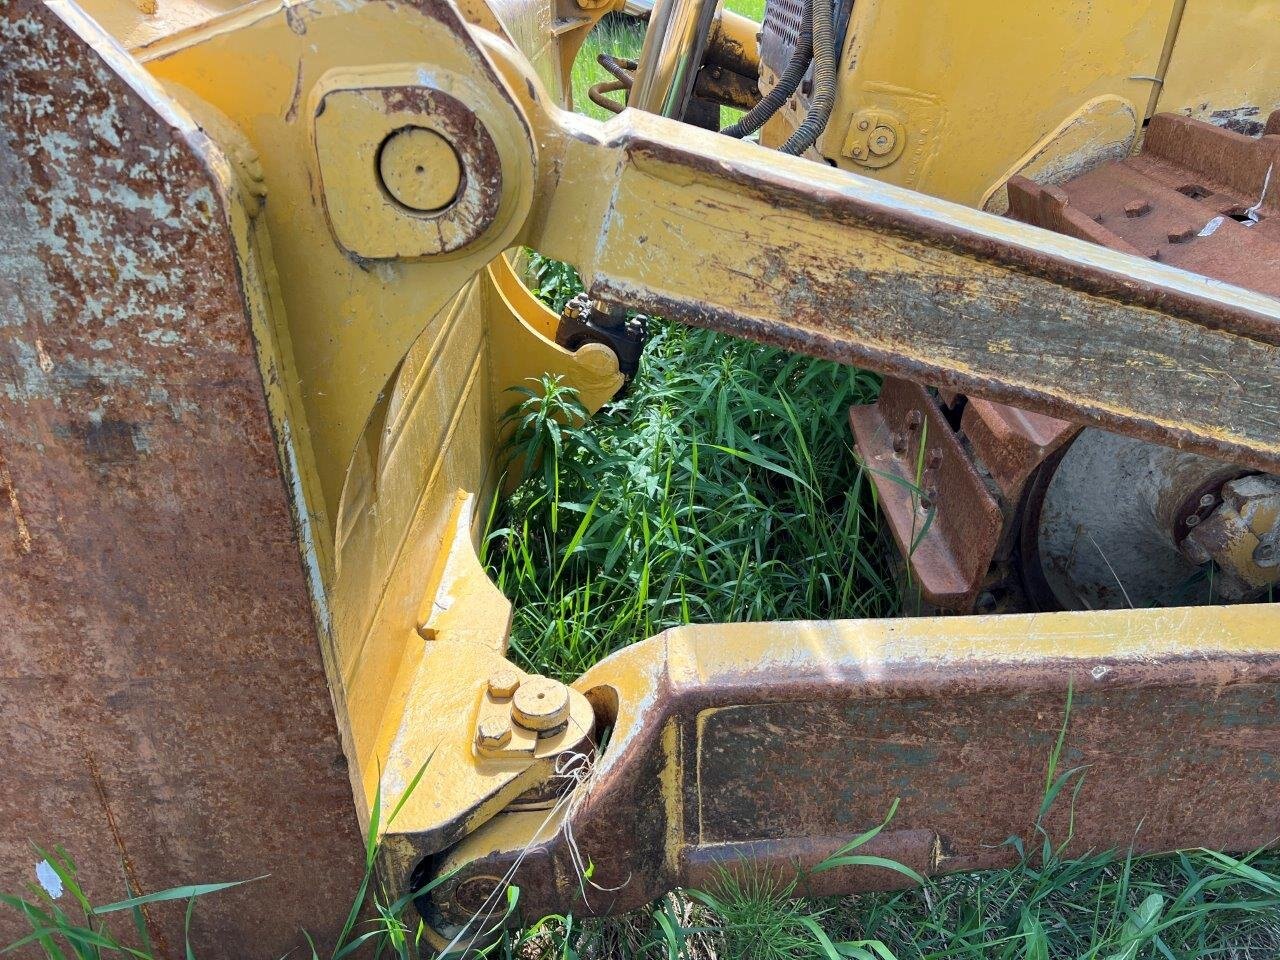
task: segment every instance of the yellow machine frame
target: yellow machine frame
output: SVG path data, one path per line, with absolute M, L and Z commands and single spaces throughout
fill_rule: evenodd
M 520 748 L 487 749 L 476 729 L 496 698 L 491 678 L 517 671 L 505 657 L 511 606 L 484 573 L 475 548 L 499 479 L 495 461 L 509 388 L 544 372 L 562 374 L 594 411 L 622 386 L 615 356 L 597 344 L 570 353 L 553 342 L 557 319 L 526 291 L 513 265 L 523 244 L 577 265 L 595 297 L 1275 470 L 1280 304 L 1265 297 L 997 218 L 1010 175 L 1052 180 L 1135 148 L 1152 113 L 1280 108 L 1276 57 L 1205 57 L 1246 34 L 1256 50 L 1280 51 L 1280 19 L 1272 2 L 1047 3 L 897 2 L 858 0 L 844 49 L 837 107 L 816 152 L 844 170 L 629 111 L 605 126 L 565 112 L 570 67 L 581 41 L 611 6 L 586 2 L 268 0 L 214 3 L 47 2 L 180 136 L 201 144 L 234 245 L 309 584 L 319 641 L 361 822 L 415 788 L 383 836 L 386 882 L 403 889 L 419 869 L 460 869 L 436 920 L 443 933 L 492 893 L 512 851 L 543 841 L 548 879 L 525 878 L 528 909 L 551 909 L 576 895 L 554 846 L 561 819 L 528 802 L 605 721 L 614 737 L 594 770 L 600 800 L 573 813 L 601 824 L 623 803 L 662 822 L 636 886 L 589 909 L 622 909 L 668 884 L 694 882 L 737 850 L 781 863 L 839 841 L 845 826 L 819 814 L 797 827 L 818 846 L 735 832 L 698 813 L 717 772 L 706 752 L 733 712 L 822 699 L 822 681 L 876 703 L 902 682 L 921 698 L 952 696 L 906 675 L 921 670 L 949 678 L 960 702 L 978 678 L 1004 677 L 984 694 L 1034 689 L 1056 703 L 1072 688 L 1113 725 L 1092 731 L 1099 764 L 1119 757 L 1122 724 L 1172 695 L 1196 745 L 1266 701 L 1280 651 L 1280 612 L 1270 605 L 987 618 L 690 627 L 635 645 L 595 667 L 566 693 L 568 727 Z M 461 158 L 455 192 L 467 215 L 412 212 L 387 187 L 384 143 L 406 127 L 435 131 Z M 968 812 L 973 829 L 956 827 L 935 800 L 907 798 L 894 852 L 929 872 L 991 863 L 979 850 L 1006 822 Z M 1205 842 L 1230 845 L 1275 827 L 1232 782 L 1219 794 L 1223 828 L 1204 827 Z M 1277 733 L 1268 713 L 1255 735 L 1220 759 L 1231 776 L 1278 775 L 1267 752 Z M 893 163 L 858 162 L 859 123 L 867 119 L 900 137 Z M 991 743 L 985 765 L 1026 767 L 1037 743 Z M 638 751 L 650 751 L 656 796 L 628 780 Z M 1190 821 L 1171 807 L 1150 845 L 1173 843 Z M 1097 816 L 1114 798 L 1097 799 L 1090 843 L 1128 828 Z M 1227 686 L 1249 693 L 1219 709 L 1211 703 Z M 797 118 L 784 116 L 763 132 L 770 144 Z M 844 889 L 887 881 L 840 873 Z M 785 691 L 758 692 L 782 673 L 795 681 Z M 975 760 L 946 768 L 955 777 L 978 775 Z M 877 788 L 851 820 L 885 798 Z

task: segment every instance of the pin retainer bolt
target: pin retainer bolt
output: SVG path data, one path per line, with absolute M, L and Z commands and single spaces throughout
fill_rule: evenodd
M 491 696 L 500 699 L 512 697 L 521 684 L 521 678 L 515 670 L 510 668 L 501 668 L 492 672 L 488 680 L 488 691 Z
M 511 741 L 512 732 L 509 725 L 497 718 L 489 717 L 481 720 L 477 729 L 477 745 L 484 748 L 496 749 L 504 746 Z

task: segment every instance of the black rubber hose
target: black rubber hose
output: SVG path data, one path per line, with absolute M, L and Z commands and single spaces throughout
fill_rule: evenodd
M 812 60 L 813 43 L 812 24 L 812 7 L 815 0 L 809 0 L 804 7 L 800 29 L 792 56 L 781 77 L 769 93 L 736 122 L 720 131 L 725 135 L 735 138 L 742 138 L 755 132 L 775 114 L 795 92 L 807 71 Z
M 836 91 L 836 61 L 831 0 L 813 0 L 814 92 L 806 118 L 781 148 L 781 152 L 798 155 L 812 146 L 827 124 L 834 106 Z

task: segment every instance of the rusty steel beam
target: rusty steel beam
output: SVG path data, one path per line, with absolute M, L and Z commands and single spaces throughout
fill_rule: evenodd
M 965 399 L 957 437 L 923 389 L 887 378 L 879 401 L 850 411 L 858 452 L 868 465 L 889 525 L 926 602 L 953 611 L 970 611 L 979 595 L 986 605 L 1019 590 L 1006 563 L 1019 537 L 1011 525 L 1036 514 L 1056 462 L 1036 485 L 1040 495 L 1021 500 L 1032 474 L 1079 434 L 1081 425 L 976 398 Z M 1280 295 L 1280 205 L 1270 184 L 1280 152 L 1280 137 L 1250 137 L 1188 117 L 1163 114 L 1151 119 L 1141 153 L 1104 164 L 1054 187 L 1016 176 L 1007 185 L 1012 218 L 1272 296 Z M 1254 566 L 1249 558 L 1257 539 L 1228 514 L 1197 529 L 1197 538 L 1230 531 L 1216 539 L 1214 592 L 1231 591 L 1236 599 L 1274 579 L 1271 570 Z M 950 469 L 926 471 L 924 478 L 938 507 L 935 523 L 914 543 L 926 516 L 925 491 L 913 491 L 920 439 L 902 427 L 902 394 L 911 391 L 914 416 L 923 411 L 942 427 L 929 433 L 930 453 Z M 1004 510 L 992 512 L 991 494 L 977 479 L 975 468 L 992 479 Z M 1025 533 L 1021 562 L 1038 570 L 1035 542 Z M 1186 528 L 1168 530 L 1168 550 L 1179 544 Z M 997 539 L 1006 547 L 1004 558 L 994 550 Z M 961 575 L 955 558 L 970 560 Z M 1241 576 L 1221 576 L 1229 565 Z M 1232 475 L 1214 474 L 1216 485 Z
M 1274 388 L 1280 373 L 1280 301 L 1123 254 L 649 116 L 627 113 L 603 128 L 561 117 L 572 134 L 556 193 L 544 201 L 546 227 L 533 244 L 580 267 L 593 296 L 694 325 L 991 399 L 1269 470 L 1280 469 L 1280 409 Z M 557 223 L 582 222 L 586 183 L 610 167 L 611 190 L 596 193 L 590 229 L 556 230 Z

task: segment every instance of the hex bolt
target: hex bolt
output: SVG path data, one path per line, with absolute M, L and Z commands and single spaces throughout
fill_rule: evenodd
M 1172 244 L 1179 244 L 1189 242 L 1196 234 L 1198 230 L 1194 227 L 1186 227 L 1180 230 L 1168 232 L 1167 236 L 1168 242 Z
M 943 452 L 941 447 L 934 447 L 929 450 L 926 462 L 926 467 L 931 470 L 937 469 L 941 465 L 943 458 Z
M 1181 548 L 1183 553 L 1193 564 L 1200 565 L 1210 563 L 1211 557 L 1208 551 L 1203 545 L 1198 542 L 1194 536 L 1188 535 L 1183 541 Z
M 511 741 L 512 733 L 509 725 L 498 718 L 489 717 L 481 720 L 478 726 L 476 740 L 477 746 L 489 749 L 499 749 Z
M 570 704 L 568 688 L 562 683 L 547 677 L 535 676 L 523 682 L 514 694 L 512 701 L 512 720 L 522 728 L 540 733 L 546 733 L 564 725 L 569 718 Z
M 590 316 L 592 308 L 592 301 L 584 294 L 578 294 L 567 300 L 562 310 L 562 316 L 573 319 L 585 319 Z
M 923 423 L 923 415 L 920 410 L 913 409 L 909 412 L 907 420 L 907 426 L 909 430 L 913 432 L 919 430 Z
M 1139 199 L 1131 201 L 1125 204 L 1124 211 L 1127 218 L 1138 218 L 1147 215 L 1151 210 L 1151 205 L 1148 201 Z
M 1216 497 L 1210 493 L 1206 493 L 1198 500 L 1200 508 L 1208 508 L 1213 506 L 1216 502 Z
M 514 669 L 507 667 L 502 667 L 492 672 L 488 680 L 488 691 L 491 696 L 498 699 L 509 698 L 514 694 L 521 683 L 520 675 Z
M 894 433 L 892 443 L 893 449 L 896 454 L 904 454 L 907 448 L 907 439 L 905 433 L 900 431 Z
M 1196 527 L 1201 521 L 1201 517 L 1196 514 L 1191 514 L 1186 518 L 1185 523 L 1187 527 Z
M 870 125 L 870 120 L 864 119 L 858 122 L 858 129 L 861 131 L 865 131 L 869 129 Z

